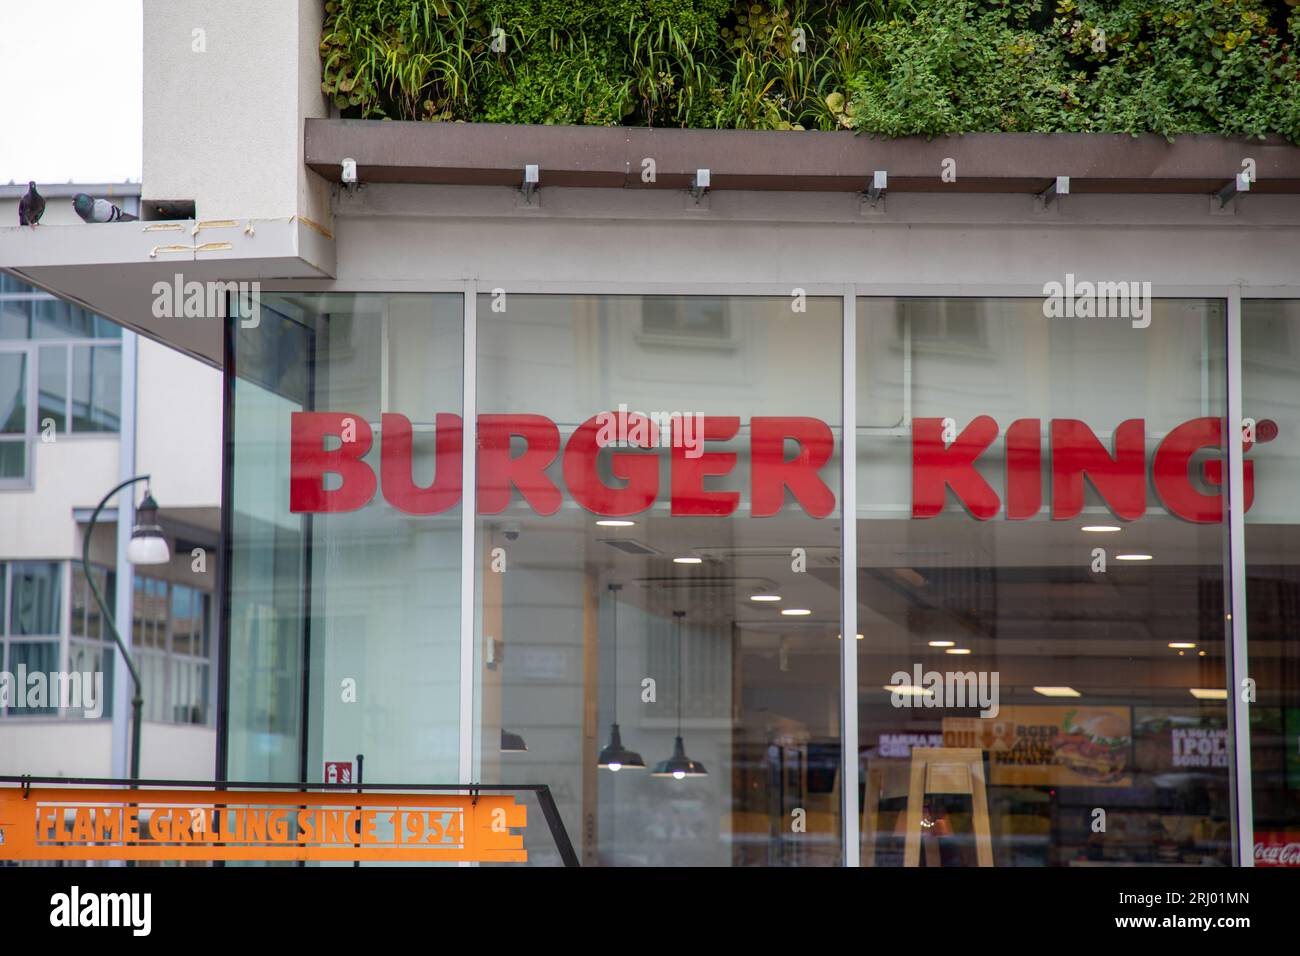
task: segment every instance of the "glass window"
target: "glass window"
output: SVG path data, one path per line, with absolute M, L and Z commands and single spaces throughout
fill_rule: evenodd
M 549 784 L 585 865 L 829 865 L 840 860 L 839 689 L 839 466 L 834 447 L 840 419 L 841 300 L 809 298 L 805 312 L 795 312 L 788 297 L 511 295 L 502 314 L 487 295 L 479 300 L 478 440 L 477 757 L 481 779 Z M 558 862 L 546 829 L 530 827 L 524 837 L 534 866 Z
M 24 670 L 29 678 L 26 688 L 27 694 L 22 706 L 17 706 L 19 700 L 11 700 L 5 711 L 8 716 L 53 716 L 58 714 L 60 677 L 59 672 L 60 643 L 56 640 L 40 641 L 10 641 L 9 646 L 9 656 L 8 671 L 16 676 Z M 43 695 L 45 706 L 40 706 L 40 699 L 39 694 Z M 30 679 L 42 675 L 35 681 Z
M 1242 304 L 1243 413 L 1247 420 L 1244 432 L 1244 481 L 1249 677 L 1254 683 L 1255 700 L 1250 706 L 1251 761 L 1256 865 L 1274 865 L 1285 846 L 1300 842 L 1300 635 L 1300 504 L 1295 493 L 1300 458 L 1300 300 L 1245 300 Z
M 25 340 L 30 338 L 31 326 L 31 312 L 32 302 L 28 299 L 0 299 L 0 340 Z M 0 283 L 4 282 L 4 275 L 0 272 Z
M 33 338 L 38 339 L 67 338 L 91 338 L 93 326 L 92 315 L 79 307 L 59 299 L 51 297 L 37 299 L 32 302 L 33 310 Z
M 67 432 L 68 372 L 68 352 L 66 347 L 56 346 L 41 346 L 38 351 L 39 384 L 38 389 L 38 430 L 44 432 L 47 421 L 52 421 L 56 432 Z
M 60 562 L 13 562 L 8 565 L 11 582 L 9 636 L 59 636 L 61 632 Z
M 259 329 L 234 329 L 233 442 L 231 449 L 230 701 L 228 775 L 242 780 L 323 779 L 323 760 L 364 753 L 368 779 L 447 781 L 458 777 L 461 550 L 460 511 L 460 430 L 464 303 L 459 295 L 263 294 Z M 206 684 L 202 673 L 172 675 L 187 690 L 180 706 L 200 705 Z M 306 727 L 302 725 L 304 682 L 311 709 Z M 380 486 L 381 448 L 390 463 Z M 341 490 L 343 495 L 316 509 L 326 495 Z M 385 496 L 397 497 L 405 508 L 393 507 Z
M 0 352 L 0 435 L 24 435 L 27 431 L 27 352 Z
M 72 431 L 77 432 L 117 432 L 120 426 L 121 354 L 119 346 L 73 346 L 72 397 Z
M 87 717 L 112 718 L 113 670 L 117 653 L 115 645 L 74 639 L 69 643 L 70 671 L 82 675 L 83 688 L 89 674 L 97 696 L 80 708 L 69 711 L 72 717 Z M 89 712 L 100 711 L 96 716 Z M 102 703 L 99 696 L 102 692 Z
M 858 575 L 859 723 L 863 781 L 862 852 L 864 865 L 993 865 L 1226 864 L 1232 859 L 1225 705 L 1225 539 L 1219 469 L 1223 456 L 1225 306 L 1219 301 L 1155 300 L 1145 329 L 1124 318 L 1049 318 L 1043 299 L 869 299 L 858 300 Z M 1106 808 L 1106 831 L 1094 831 L 1095 807 Z M 919 763 L 932 768 L 924 779 L 911 775 Z

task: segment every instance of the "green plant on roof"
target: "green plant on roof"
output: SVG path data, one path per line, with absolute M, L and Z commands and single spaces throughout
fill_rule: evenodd
M 1212 133 L 1234 136 L 1278 134 L 1300 142 L 1300 8 L 1280 0 L 594 0 L 328 0 L 321 39 L 322 90 L 343 116 L 401 119 L 798 130 L 848 130 L 882 136 L 935 135 L 981 131 Z

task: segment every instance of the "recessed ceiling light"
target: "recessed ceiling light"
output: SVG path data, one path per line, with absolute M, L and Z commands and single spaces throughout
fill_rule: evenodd
M 1174 649 L 1191 649 L 1196 647 L 1196 644 L 1191 642 L 1170 642 L 1167 647 Z
M 1090 525 L 1081 527 L 1081 531 L 1089 533 L 1114 533 L 1122 530 L 1120 526 L 1102 525 Z
M 782 600 L 781 596 L 768 594 L 757 594 L 751 595 L 750 600 L 757 602 L 778 602 Z
M 812 611 L 810 609 L 792 608 L 782 609 L 781 614 L 787 616 L 804 616 L 811 615 Z
M 945 652 L 946 654 L 957 655 L 968 655 L 972 653 L 970 649 L 952 647 L 954 648 L 948 648 Z
M 1227 691 L 1223 688 L 1189 688 L 1189 691 L 1192 696 L 1200 700 L 1227 700 Z
M 947 648 L 955 646 L 955 642 L 946 640 L 933 640 L 928 642 L 928 646 L 938 648 Z
M 1033 690 L 1041 695 L 1049 697 L 1078 697 L 1082 696 L 1080 692 L 1068 686 L 1034 686 Z
M 697 564 L 701 564 L 703 559 L 698 557 L 675 557 L 672 562 L 679 564 L 687 564 L 692 565 Z
M 883 685 L 883 690 L 893 693 L 899 694 L 903 696 L 909 696 L 924 697 L 933 695 L 933 691 L 920 686 L 904 684 L 897 685 Z
M 596 525 L 603 527 L 627 527 L 634 526 L 635 522 L 630 520 L 614 519 L 604 519 L 596 521 Z
M 1202 657 L 1206 656 L 1206 651 L 1202 650 L 1198 652 L 1198 656 Z
M 1116 560 L 1125 561 L 1148 561 L 1153 560 L 1152 554 L 1134 553 L 1129 554 L 1121 554 L 1116 556 Z
M 859 632 L 856 636 L 856 640 L 864 640 L 864 635 Z M 837 634 L 837 639 L 842 640 L 842 633 Z

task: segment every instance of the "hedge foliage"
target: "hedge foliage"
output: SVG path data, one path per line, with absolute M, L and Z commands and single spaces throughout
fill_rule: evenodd
M 321 46 L 324 90 L 346 116 L 414 120 L 767 129 L 849 129 L 886 136 L 994 131 L 1074 131 L 1261 136 L 1272 132 L 1300 142 L 1300 8 L 1295 0 L 665 0 L 328 0 Z

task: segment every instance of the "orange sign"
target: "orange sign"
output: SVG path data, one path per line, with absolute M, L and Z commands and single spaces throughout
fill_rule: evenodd
M 35 787 L 25 790 L 0 787 L 0 860 L 344 861 L 425 862 L 451 861 L 526 862 L 522 831 L 526 824 L 526 808 L 505 795 L 449 796 L 418 793 L 94 789 Z

